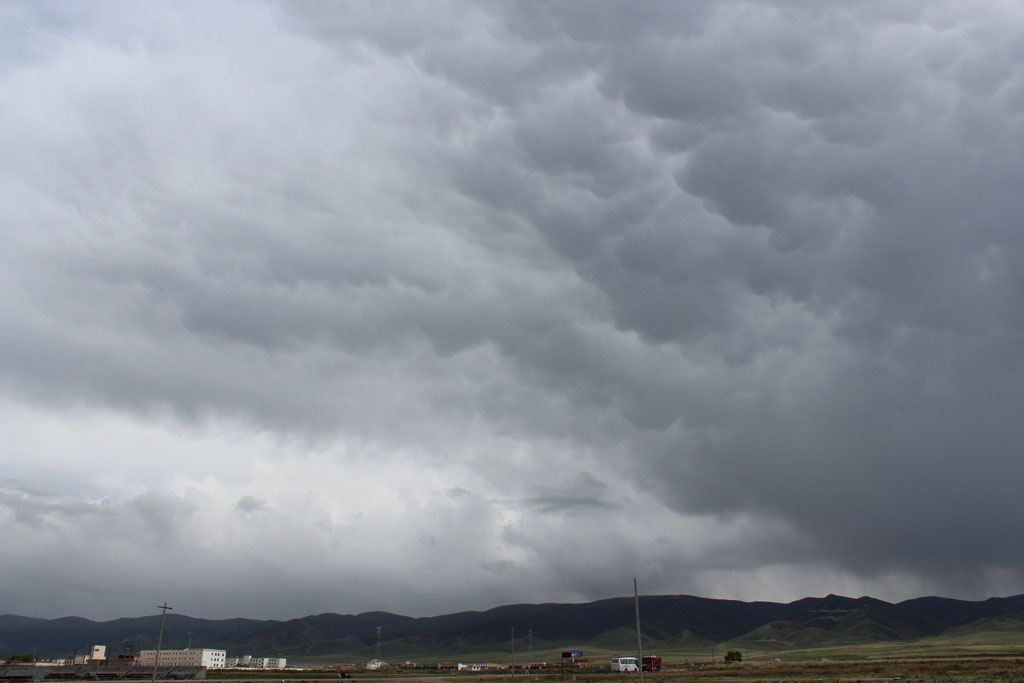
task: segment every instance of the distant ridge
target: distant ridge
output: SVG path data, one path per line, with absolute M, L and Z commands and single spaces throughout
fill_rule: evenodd
M 982 601 L 967 601 L 937 597 L 924 597 L 907 600 L 897 604 L 902 608 L 919 615 L 934 619 L 949 626 L 960 626 L 984 619 L 989 619 L 1024 610 L 1024 594 L 1002 598 L 992 598 Z
M 223 648 L 234 654 L 284 655 L 298 661 L 335 655 L 356 660 L 372 657 L 378 626 L 382 626 L 386 651 L 422 656 L 441 651 L 460 655 L 502 648 L 512 626 L 518 634 L 533 629 L 535 649 L 558 647 L 567 642 L 614 648 L 628 642 L 633 620 L 632 598 L 611 598 L 580 604 L 551 603 L 506 605 L 488 610 L 415 618 L 384 612 L 370 612 L 354 615 L 326 613 L 288 620 L 202 619 L 168 613 L 164 635 L 164 648 L 184 648 L 191 631 L 193 646 Z M 856 599 L 842 596 L 808 597 L 790 603 L 746 602 L 681 595 L 641 596 L 640 601 L 644 636 L 648 641 L 704 643 L 728 641 L 762 647 L 803 647 L 918 639 L 997 620 L 1001 628 L 1024 628 L 1024 595 L 970 602 L 933 596 L 892 603 L 865 596 Z M 74 616 L 49 620 L 8 614 L 0 616 L 0 656 L 35 650 L 40 657 L 68 656 L 92 644 L 107 644 L 113 657 L 121 651 L 123 641 L 132 640 L 136 649 L 154 648 L 159 615 L 98 622 Z

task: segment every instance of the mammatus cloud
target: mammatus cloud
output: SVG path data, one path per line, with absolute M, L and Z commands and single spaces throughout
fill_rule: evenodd
M 453 2 L 423 6 L 285 4 L 11 5 L 3 11 L 0 201 L 5 207 L 0 268 L 0 409 L 5 427 L 0 509 L 5 535 L 0 610 L 40 616 L 138 614 L 166 597 L 194 616 L 288 617 L 310 612 L 385 609 L 422 615 L 515 601 L 583 600 L 622 594 L 636 575 L 645 590 L 767 600 L 838 591 L 899 599 L 930 592 L 973 598 L 1020 591 L 1021 568 L 1011 543 L 1022 531 L 1014 484 L 1020 477 L 1024 253 L 1020 237 L 1021 95 L 1019 8 L 1009 4 L 967 9 L 954 3 L 864 3 L 854 9 L 757 2 L 564 5 Z

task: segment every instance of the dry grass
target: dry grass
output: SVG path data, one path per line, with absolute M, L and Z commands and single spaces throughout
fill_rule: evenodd
M 679 671 L 645 674 L 645 683 L 681 683 L 685 681 L 716 681 L 742 683 L 800 681 L 856 682 L 895 681 L 921 683 L 985 683 L 991 681 L 1024 681 L 1024 658 L 952 658 L 948 659 L 917 659 L 845 662 L 813 662 L 791 663 L 760 662 L 726 666 L 684 668 Z M 578 677 L 576 683 L 602 683 L 614 680 L 610 675 Z M 635 683 L 638 678 L 618 678 L 619 683 Z
M 681 667 L 677 670 L 657 673 L 644 673 L 644 683 L 686 683 L 700 681 L 719 681 L 723 683 L 770 683 L 803 682 L 858 683 L 898 681 L 902 683 L 979 683 L 1024 681 L 1024 657 L 980 657 L 867 660 L 842 662 L 757 662 L 729 665 Z M 355 673 L 351 680 L 369 679 L 378 683 L 427 680 L 431 683 L 471 683 L 475 680 L 506 683 L 512 683 L 508 674 L 417 675 L 397 672 L 390 675 Z M 532 683 L 638 683 L 637 675 L 597 674 L 579 673 L 573 678 L 550 674 L 515 677 L 522 681 L 525 677 Z M 286 680 L 290 683 L 322 683 L 322 679 L 281 672 L 272 677 L 278 680 Z

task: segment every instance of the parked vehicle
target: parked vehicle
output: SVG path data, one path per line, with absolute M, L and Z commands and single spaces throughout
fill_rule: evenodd
M 662 666 L 662 657 L 656 656 L 643 656 L 642 663 L 643 671 L 660 671 Z
M 638 671 L 637 657 L 615 657 L 611 659 L 611 672 L 634 672 Z

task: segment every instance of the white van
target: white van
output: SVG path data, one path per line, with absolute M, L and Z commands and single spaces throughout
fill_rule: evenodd
M 611 659 L 611 672 L 634 672 L 638 671 L 637 657 L 616 657 Z

